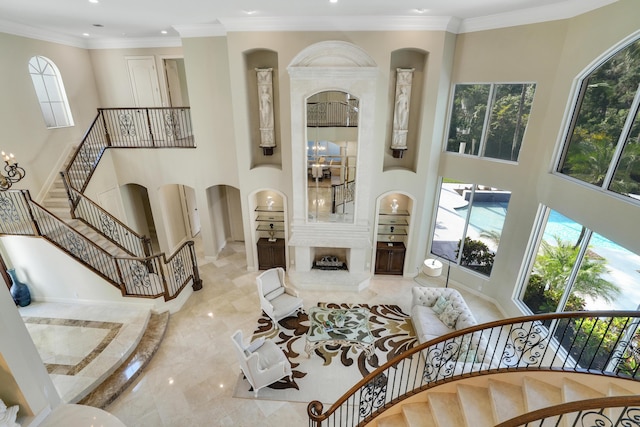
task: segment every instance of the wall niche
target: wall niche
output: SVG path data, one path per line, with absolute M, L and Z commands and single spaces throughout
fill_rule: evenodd
M 385 152 L 383 170 L 403 169 L 416 172 L 417 166 L 420 136 L 420 127 L 422 114 L 423 92 L 428 54 L 420 49 L 399 49 L 391 53 L 388 90 L 388 96 L 389 104 L 385 140 Z M 410 95 L 408 122 L 408 130 L 406 138 L 406 150 L 401 158 L 394 157 L 391 147 L 393 141 L 394 117 L 394 109 L 396 98 L 397 69 L 413 69 L 413 74 Z
M 281 133 L 279 123 L 280 114 L 278 67 L 278 56 L 277 52 L 265 49 L 256 49 L 244 54 L 246 85 L 249 131 L 250 136 L 249 140 L 251 157 L 251 168 L 266 166 L 282 168 Z M 271 69 L 272 85 L 271 105 L 273 112 L 273 121 L 275 145 L 271 155 L 265 155 L 261 145 L 262 140 L 260 128 L 260 99 L 258 87 L 257 69 Z

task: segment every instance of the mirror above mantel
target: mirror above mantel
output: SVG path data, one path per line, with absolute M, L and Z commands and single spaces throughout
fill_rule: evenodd
M 307 217 L 309 222 L 330 222 L 353 223 L 354 217 L 356 186 L 356 173 L 358 137 L 359 100 L 351 94 L 340 91 L 321 91 L 308 98 L 306 104 L 307 141 L 306 154 L 307 186 Z

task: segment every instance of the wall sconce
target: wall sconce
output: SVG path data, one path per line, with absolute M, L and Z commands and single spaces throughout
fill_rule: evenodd
M 26 176 L 26 172 L 23 168 L 19 166 L 17 161 L 15 161 L 15 156 L 11 153 L 7 154 L 2 150 L 1 155 L 5 163 L 4 170 L 0 175 L 0 191 L 5 191 L 9 189 L 13 184 L 18 182 Z

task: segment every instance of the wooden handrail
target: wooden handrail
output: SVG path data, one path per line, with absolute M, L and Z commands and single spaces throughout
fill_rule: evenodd
M 518 427 L 530 423 L 560 416 L 576 412 L 581 413 L 585 411 L 599 410 L 609 408 L 623 408 L 640 407 L 640 395 L 629 395 L 627 396 L 614 396 L 597 398 L 574 401 L 544 408 L 526 413 L 498 424 L 494 427 Z M 622 425 L 627 426 L 632 424 L 610 424 L 606 423 L 598 424 L 588 424 L 590 425 L 613 426 Z M 637 425 L 637 418 L 634 425 Z
M 640 319 L 640 311 L 604 311 L 549 313 L 503 319 L 477 325 L 450 333 L 421 344 L 406 351 L 392 359 L 364 377 L 335 402 L 326 412 L 322 414 L 323 404 L 318 401 L 313 401 L 308 404 L 307 411 L 311 425 L 320 427 L 322 423 L 334 414 L 352 399 L 358 393 L 375 383 L 376 379 L 407 361 L 418 360 L 425 355 L 417 355 L 425 351 L 428 356 L 429 351 L 438 350 L 440 357 L 446 350 L 458 351 L 463 339 L 484 338 L 483 333 L 491 335 L 495 329 L 502 333 L 503 329 L 508 331 L 516 325 L 539 325 L 556 322 L 562 319 L 617 318 Z M 427 389 L 463 377 L 527 369 L 519 365 L 519 361 L 516 365 L 479 368 L 475 370 L 467 370 L 458 375 L 450 374 L 440 377 L 438 371 L 435 379 L 422 383 L 405 392 L 391 395 L 391 400 L 395 403 Z M 573 372 L 598 373 L 591 369 L 578 369 L 565 365 L 558 367 L 543 367 L 532 364 L 534 370 L 565 370 Z M 487 360 L 483 359 L 478 361 L 477 365 L 495 362 L 495 352 Z M 380 414 L 376 413 L 366 417 L 367 422 Z M 503 360 L 505 353 L 501 353 L 498 358 L 499 363 Z M 445 365 L 433 365 L 440 368 Z M 383 406 L 380 412 L 388 407 Z M 572 357 L 567 354 L 564 358 Z

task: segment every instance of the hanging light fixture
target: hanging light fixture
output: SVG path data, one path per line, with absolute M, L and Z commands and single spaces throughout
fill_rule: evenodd
M 9 189 L 14 183 L 18 182 L 24 178 L 26 174 L 25 170 L 19 166 L 17 161 L 15 161 L 15 156 L 11 153 L 7 154 L 2 150 L 1 155 L 5 163 L 4 170 L 0 175 L 0 191 L 5 191 Z

